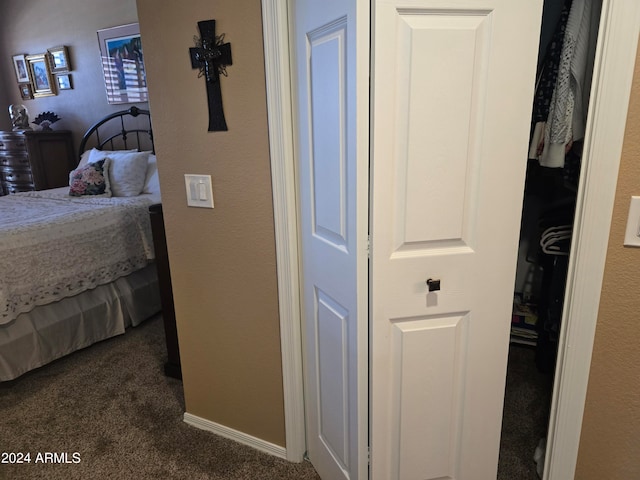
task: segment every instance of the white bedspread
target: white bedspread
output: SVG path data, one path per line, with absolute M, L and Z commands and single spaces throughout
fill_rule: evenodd
M 28 192 L 0 197 L 0 324 L 9 323 L 21 313 L 29 311 L 39 305 L 44 305 L 112 281 L 146 266 L 154 257 L 148 207 L 160 199 L 155 195 L 104 198 L 90 197 L 68 197 L 68 187 L 36 192 Z

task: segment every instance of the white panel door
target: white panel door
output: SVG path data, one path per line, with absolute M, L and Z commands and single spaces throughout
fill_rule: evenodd
M 496 478 L 514 280 L 542 0 L 376 0 L 373 9 L 373 32 L 372 229 L 371 292 L 372 324 L 371 471 L 373 480 L 407 479 L 424 480 L 440 479 L 487 480 Z M 429 292 L 426 279 L 440 279 L 440 289 Z
M 326 480 L 367 478 L 366 466 L 368 381 L 367 335 L 368 323 L 367 231 L 368 223 L 368 145 L 369 121 L 368 52 L 370 11 L 368 1 L 356 0 L 296 0 L 292 2 L 293 13 L 294 87 L 297 123 L 295 135 L 301 246 L 301 269 L 303 316 L 305 392 L 308 456 L 322 478 Z

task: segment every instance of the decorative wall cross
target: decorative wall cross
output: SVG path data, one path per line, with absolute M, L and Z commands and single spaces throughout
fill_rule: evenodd
M 215 36 L 215 19 L 197 22 L 201 37 L 194 36 L 195 47 L 189 49 L 190 53 L 192 68 L 199 68 L 199 77 L 205 76 L 209 111 L 209 122 L 208 131 L 228 131 L 223 111 L 220 81 L 220 74 L 227 76 L 226 66 L 232 65 L 231 48 L 230 43 L 224 43 L 224 34 Z

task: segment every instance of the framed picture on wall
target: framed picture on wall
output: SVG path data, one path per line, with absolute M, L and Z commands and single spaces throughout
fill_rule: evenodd
M 32 90 L 31 85 L 30 83 L 20 83 L 19 86 L 20 93 L 23 100 L 28 100 L 33 99 L 33 94 Z
M 72 84 L 71 75 L 69 74 L 61 74 L 56 76 L 57 81 L 59 90 L 68 90 L 73 88 Z
M 108 103 L 115 104 L 144 102 L 148 101 L 148 94 L 142 47 L 138 23 L 103 29 L 97 32 Z
M 31 78 L 31 82 L 33 89 L 33 96 L 37 98 L 56 94 L 56 86 L 49 67 L 49 62 L 45 53 L 41 54 L 26 56 L 29 74 Z
M 25 83 L 30 81 L 29 74 L 27 69 L 26 56 L 23 54 L 13 55 L 13 60 L 15 73 L 16 77 L 18 83 Z
M 69 60 L 68 51 L 66 46 L 59 46 L 48 49 L 49 56 L 51 67 L 51 73 L 58 73 L 67 72 L 71 70 Z

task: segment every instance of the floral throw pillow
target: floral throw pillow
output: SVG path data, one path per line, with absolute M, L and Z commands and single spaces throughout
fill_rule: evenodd
M 108 151 L 92 150 L 89 156 L 89 163 L 95 162 L 105 158 L 109 158 L 111 162 L 108 171 L 108 175 L 113 197 L 126 197 L 139 195 L 142 191 L 145 185 L 146 174 L 148 166 L 149 151 L 140 152 L 136 151 Z
M 78 168 L 70 173 L 70 189 L 69 196 L 100 195 L 111 197 L 111 192 L 109 182 L 108 173 L 107 173 L 110 160 L 107 158 L 93 163 L 89 163 L 82 167 Z

